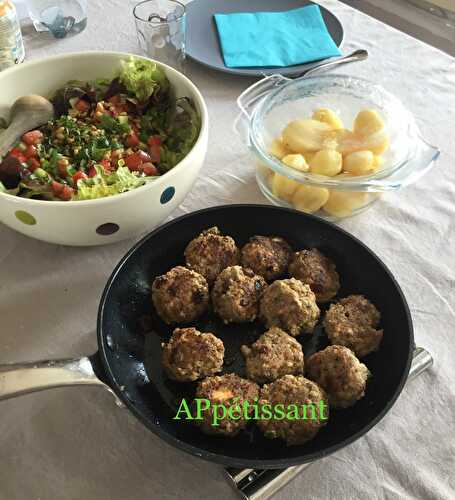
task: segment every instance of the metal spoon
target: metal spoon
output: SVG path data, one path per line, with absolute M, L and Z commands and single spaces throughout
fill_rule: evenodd
M 53 118 L 54 114 L 54 107 L 50 101 L 41 96 L 35 95 L 31 95 L 18 98 L 11 107 L 10 116 L 10 123 L 7 129 L 0 134 L 0 158 L 3 158 L 8 152 L 17 142 L 24 133 L 44 124 Z
M 367 50 L 359 49 L 345 56 L 325 61 L 310 68 L 295 76 L 292 76 L 292 79 L 300 78 L 306 76 L 323 69 L 327 69 L 333 66 L 350 63 L 351 62 L 361 61 L 367 59 L 369 54 Z

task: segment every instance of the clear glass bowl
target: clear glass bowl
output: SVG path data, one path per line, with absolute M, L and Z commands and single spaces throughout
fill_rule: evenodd
M 280 75 L 272 75 L 256 83 L 239 96 L 238 104 L 242 111 L 243 132 L 249 146 L 257 160 L 256 177 L 262 193 L 273 203 L 282 206 L 293 206 L 291 195 L 277 195 L 277 190 L 273 188 L 273 179 L 277 174 L 303 185 L 328 189 L 332 201 L 330 206 L 337 206 L 336 210 L 322 208 L 316 214 L 330 220 L 335 220 L 354 215 L 368 208 L 380 198 L 381 193 L 399 189 L 414 182 L 430 169 L 439 155 L 439 150 L 422 139 L 413 116 L 396 97 L 377 84 L 363 79 L 342 75 L 331 74 L 290 80 Z M 385 129 L 390 139 L 390 146 L 384 154 L 381 166 L 372 174 L 360 176 L 339 175 L 331 177 L 296 170 L 286 165 L 269 152 L 273 140 L 279 138 L 288 123 L 297 119 L 310 118 L 316 108 L 329 108 L 335 111 L 343 121 L 345 127 L 351 129 L 355 117 L 360 110 L 373 109 L 379 112 L 385 123 Z M 241 122 L 237 122 L 238 131 Z

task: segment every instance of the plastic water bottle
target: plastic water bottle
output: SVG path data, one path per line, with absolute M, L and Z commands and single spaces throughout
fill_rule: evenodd
M 23 62 L 25 56 L 25 52 L 23 42 L 20 26 L 15 7 L 10 0 L 0 0 L 0 71 L 14 65 Z

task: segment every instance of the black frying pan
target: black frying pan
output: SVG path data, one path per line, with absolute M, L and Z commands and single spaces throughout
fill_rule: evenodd
M 409 310 L 399 286 L 381 260 L 359 241 L 333 224 L 289 209 L 256 205 L 232 205 L 205 209 L 179 218 L 157 229 L 144 238 L 123 257 L 108 281 L 100 303 L 97 326 L 99 353 L 89 358 L 35 364 L 0 367 L 0 399 L 50 387 L 79 384 L 100 384 L 101 379 L 146 427 L 170 444 L 196 456 L 228 466 L 242 468 L 282 468 L 315 460 L 334 452 L 361 437 L 387 413 L 401 392 L 409 371 L 413 346 L 413 331 Z M 160 344 L 169 338 L 172 330 L 158 319 L 151 308 L 150 287 L 154 277 L 183 262 L 183 252 L 187 243 L 204 229 L 216 225 L 223 233 L 233 236 L 240 247 L 253 235 L 278 235 L 283 237 L 296 249 L 317 247 L 335 261 L 341 278 L 340 297 L 359 292 L 370 299 L 382 313 L 382 327 L 385 332 L 380 350 L 363 358 L 373 375 L 369 382 L 365 397 L 350 409 L 332 411 L 329 422 L 310 443 L 300 446 L 287 447 L 282 441 L 265 439 L 253 426 L 234 438 L 206 436 L 188 422 L 172 420 L 183 396 L 191 399 L 196 384 L 182 384 L 170 381 L 163 375 L 160 364 Z M 261 324 L 226 326 L 209 315 L 195 325 L 203 330 L 211 331 L 223 339 L 226 349 L 225 372 L 234 371 L 242 375 L 244 368 L 239 350 L 240 344 L 253 342 L 265 329 Z M 300 337 L 306 356 L 327 346 L 327 339 L 320 327 L 314 335 Z M 40 369 L 41 377 L 33 376 Z

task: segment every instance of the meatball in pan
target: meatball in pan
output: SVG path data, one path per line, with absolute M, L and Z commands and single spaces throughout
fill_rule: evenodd
M 332 345 L 321 351 L 315 353 L 307 359 L 306 370 L 306 376 L 315 382 L 325 390 L 328 396 L 330 405 L 336 408 L 346 408 L 351 406 L 364 396 L 368 377 L 370 373 L 367 367 L 359 361 L 353 352 L 346 347 L 337 345 Z
M 332 304 L 326 313 L 323 323 L 327 334 L 331 343 L 345 346 L 352 350 L 358 357 L 362 357 L 378 349 L 383 336 L 383 329 L 377 329 L 380 319 L 380 313 L 372 303 L 362 295 L 351 295 L 342 299 L 337 304 Z
M 334 263 L 317 249 L 303 250 L 294 254 L 289 265 L 289 274 L 295 278 L 310 286 L 316 297 L 317 302 L 327 302 L 334 298 L 338 292 L 340 287 L 339 277 Z
M 223 365 L 224 355 L 224 346 L 222 341 L 211 333 L 202 333 L 194 328 L 177 328 L 174 331 L 168 343 L 164 344 L 162 354 L 162 365 L 165 372 L 170 379 L 181 382 L 189 382 L 213 375 L 221 371 Z
M 288 266 L 292 253 L 292 248 L 283 238 L 279 237 L 253 236 L 245 246 L 241 249 L 241 261 L 243 266 L 250 268 L 257 274 L 262 276 L 268 281 L 272 281 L 282 277 L 286 274 Z
M 179 323 L 187 323 L 193 321 L 202 315 L 207 309 L 209 302 L 209 291 L 207 282 L 203 276 L 182 266 L 178 266 L 173 268 L 164 275 L 156 277 L 152 285 L 152 301 L 159 316 L 168 324 Z
M 291 278 L 292 279 L 279 280 L 275 281 L 265 290 L 260 303 L 260 316 L 268 328 L 275 326 L 280 328 L 295 337 L 303 333 L 312 333 L 317 323 L 320 313 L 315 296 L 308 285 L 302 283 L 301 281 Z
M 301 344 L 296 340 L 282 330 L 276 327 L 272 327 L 262 335 L 250 346 L 245 345 L 241 347 L 241 351 L 245 358 L 246 372 L 248 378 L 262 384 L 263 383 L 271 382 L 287 374 L 299 375 L 303 373 L 304 367 L 304 356 Z
M 245 269 L 240 266 L 232 266 L 224 269 L 218 276 L 213 287 L 211 295 L 214 312 L 220 316 L 225 323 L 238 323 L 251 322 L 255 320 L 259 313 L 259 301 L 267 285 L 265 281 L 262 277 L 257 275 L 250 269 Z
M 229 236 L 222 236 L 217 226 L 204 231 L 187 245 L 184 253 L 187 267 L 199 273 L 205 277 L 209 285 L 213 283 L 220 272 L 227 267 L 236 265 L 240 263 L 240 253 L 234 240 Z
M 315 383 L 302 376 L 286 375 L 270 384 L 264 385 L 260 393 L 259 406 L 268 405 L 276 410 L 279 404 L 288 409 L 290 405 L 295 405 L 298 410 L 297 418 L 290 419 L 288 413 L 281 419 L 261 419 L 256 422 L 266 438 L 274 439 L 279 438 L 285 440 L 287 445 L 301 445 L 313 439 L 321 428 L 328 422 L 328 400 L 324 390 Z
M 229 409 L 233 406 L 236 408 L 244 408 L 244 401 L 249 405 L 253 405 L 257 401 L 259 394 L 259 386 L 250 380 L 244 379 L 235 374 L 231 373 L 226 375 L 209 377 L 199 383 L 196 392 L 196 399 L 204 399 L 210 401 L 210 407 L 202 413 L 203 420 L 195 420 L 203 432 L 210 435 L 219 435 L 232 437 L 247 426 L 248 421 L 242 414 L 239 419 L 229 417 Z M 226 415 L 219 413 L 216 405 L 222 405 L 226 410 Z M 253 408 L 246 405 L 248 415 L 252 413 Z M 218 424 L 214 426 L 214 421 Z

